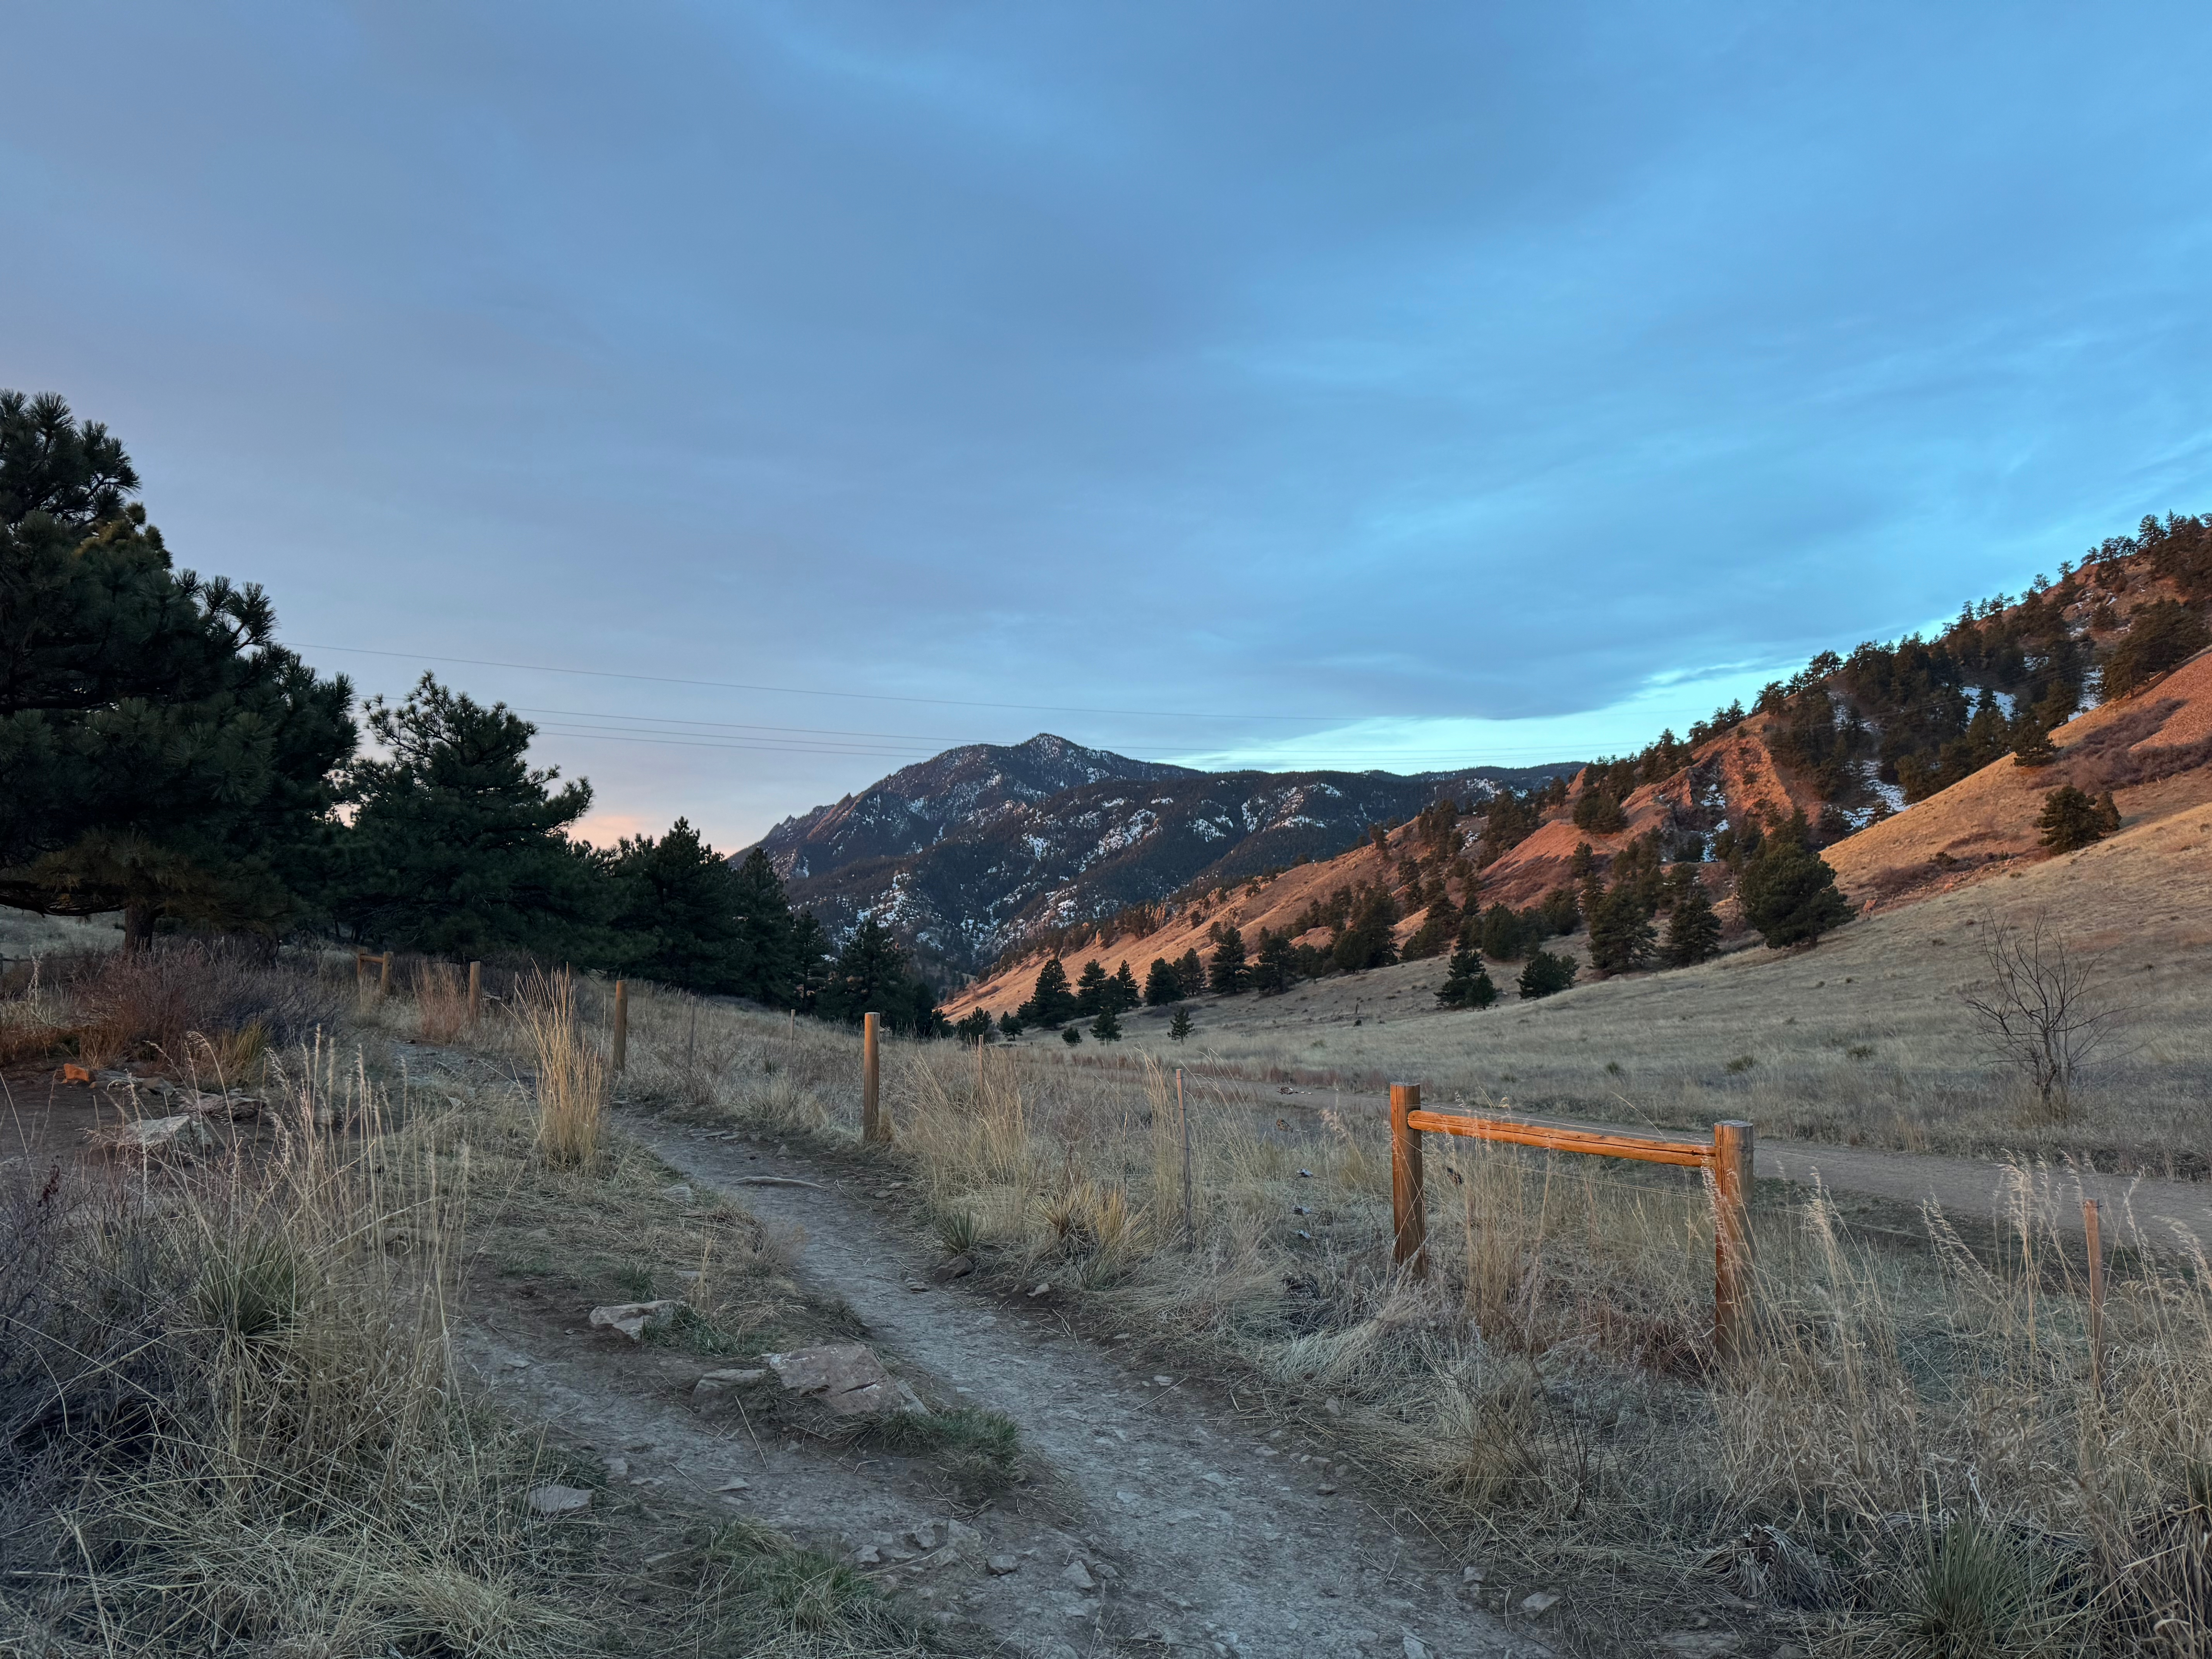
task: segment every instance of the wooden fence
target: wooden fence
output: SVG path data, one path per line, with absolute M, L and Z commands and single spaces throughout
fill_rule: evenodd
M 1714 1340 L 1716 1353 L 1730 1364 L 1748 1350 L 1752 1318 L 1753 1248 L 1747 1210 L 1753 1154 L 1753 1126 L 1732 1120 L 1714 1124 L 1711 1144 L 1541 1126 L 1524 1121 L 1441 1113 L 1420 1109 L 1420 1085 L 1395 1083 L 1389 1085 L 1394 1260 L 1418 1276 L 1426 1273 L 1426 1218 L 1421 1136 L 1434 1133 L 1567 1152 L 1583 1153 L 1699 1169 L 1709 1173 L 1715 1214 Z

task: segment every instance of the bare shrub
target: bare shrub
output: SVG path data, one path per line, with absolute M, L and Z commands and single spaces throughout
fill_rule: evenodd
M 57 965 L 62 982 L 77 1011 L 79 1055 L 89 1064 L 106 1064 L 143 1053 L 159 1054 L 184 1064 L 188 1036 L 196 1033 L 215 1044 L 235 1038 L 258 1026 L 261 1043 L 287 1045 L 311 1039 L 315 1030 L 337 1024 L 343 1002 L 337 989 L 295 963 L 281 963 L 247 945 L 195 942 L 159 942 L 147 950 L 76 958 Z
M 1990 980 L 1960 992 L 1991 1053 L 2029 1083 L 2045 1112 L 2063 1120 L 2070 1113 L 2075 1086 L 2087 1064 L 2111 1035 L 2119 1014 L 2099 995 L 2095 982 L 2102 954 L 2078 955 L 2049 927 L 2046 914 L 2039 910 L 2025 927 L 1990 916 L 1981 944 Z
M 577 1011 L 574 977 L 565 971 L 535 975 L 519 987 L 513 1007 L 535 1060 L 539 1146 L 545 1158 L 558 1168 L 586 1168 L 597 1161 L 605 1135 L 611 1097 L 611 1066 L 585 1030 Z

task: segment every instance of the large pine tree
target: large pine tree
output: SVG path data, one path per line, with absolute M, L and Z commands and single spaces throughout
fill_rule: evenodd
M 138 479 L 118 441 L 96 422 L 78 423 L 62 398 L 0 392 L 0 902 L 65 915 L 122 909 L 129 942 L 140 944 L 161 918 L 270 933 L 318 912 L 336 834 L 334 775 L 357 741 L 348 682 L 318 678 L 295 653 L 274 643 L 275 613 L 263 591 L 174 569 L 161 534 L 134 501 Z
M 629 974 L 703 993 L 727 993 L 735 989 L 741 953 L 732 873 L 726 859 L 704 842 L 686 820 L 679 817 L 665 836 L 623 838 L 615 848 L 611 866 L 617 896 L 612 922 L 622 965 Z
M 1769 946 L 1778 948 L 1799 943 L 1816 945 L 1820 936 L 1846 923 L 1854 912 L 1836 886 L 1833 870 L 1796 835 L 1779 831 L 1765 841 L 1758 855 L 1747 863 L 1738 886 L 1745 917 Z
M 1210 966 L 1208 983 L 1214 994 L 1227 996 L 1239 994 L 1246 988 L 1249 976 L 1245 947 L 1241 931 L 1233 926 L 1223 929 Z
M 356 763 L 352 780 L 359 807 L 344 847 L 344 872 L 336 912 L 362 939 L 448 955 L 477 955 L 513 950 L 598 957 L 605 945 L 600 928 L 613 896 L 598 855 L 565 834 L 592 802 L 590 786 L 581 779 L 556 789 L 557 770 L 531 769 L 526 755 L 535 728 L 501 704 L 486 707 L 425 675 L 403 703 L 371 702 L 368 720 L 388 756 Z
M 1497 988 L 1488 975 L 1480 952 L 1470 945 L 1462 945 L 1455 951 L 1447 965 L 1446 977 L 1436 994 L 1439 1006 L 1449 1008 L 1485 1008 L 1498 1000 Z
M 1039 970 L 1030 998 L 1018 1011 L 1023 1022 L 1051 1029 L 1063 1025 L 1077 1013 L 1077 1001 L 1060 958 L 1048 958 Z
M 1089 1018 L 1097 1016 L 1106 1005 L 1110 980 L 1099 961 L 1094 958 L 1086 962 L 1076 982 L 1075 1015 L 1079 1018 Z
M 1670 966 L 1686 967 L 1710 959 L 1719 953 L 1721 929 L 1717 915 L 1702 883 L 1692 879 L 1676 887 L 1663 948 L 1663 957 Z
M 1180 976 L 1174 967 L 1163 958 L 1156 958 L 1147 973 L 1144 994 L 1146 1006 L 1157 1007 L 1174 1004 L 1182 1000 L 1184 993 Z
M 1142 1000 L 1142 995 L 1128 962 L 1125 959 L 1121 962 L 1110 983 L 1111 998 L 1110 1004 L 1116 1012 L 1127 1012 L 1139 1006 Z
M 729 889 L 737 933 L 736 992 L 772 1006 L 795 1006 L 803 994 L 807 967 L 802 954 L 811 941 L 803 939 L 790 908 L 783 883 L 763 848 L 756 845 L 736 867 Z
M 1616 886 L 1592 908 L 1589 919 L 1589 952 L 1591 967 L 1601 973 L 1611 974 L 1633 970 L 1648 962 L 1656 937 L 1650 916 L 1635 887 L 1625 882 Z

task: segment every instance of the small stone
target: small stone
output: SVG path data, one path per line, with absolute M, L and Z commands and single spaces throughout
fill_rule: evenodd
M 1007 1576 L 1018 1571 L 1021 1564 L 1017 1557 L 1006 1554 L 997 1554 L 988 1558 L 986 1563 L 988 1571 L 993 1576 L 1000 1577 Z
M 1163 1375 L 1157 1375 L 1152 1380 L 1155 1386 L 1166 1387 L 1170 1385 L 1172 1381 L 1171 1377 Z
M 1200 1478 L 1205 1483 L 1224 1487 L 1230 1484 L 1228 1478 L 1224 1474 L 1218 1472 L 1208 1472 Z
M 580 1510 L 590 1505 L 592 1495 L 590 1491 L 556 1484 L 550 1484 L 534 1488 L 528 1492 L 526 1501 L 530 1509 L 537 1515 L 550 1516 Z
M 1339 1488 L 1334 1484 L 1323 1484 L 1317 1488 L 1318 1494 L 1323 1497 L 1335 1495 Z
M 931 1553 L 940 1547 L 945 1540 L 945 1522 L 933 1521 L 919 1524 L 908 1529 L 903 1535 L 904 1540 L 921 1552 Z
M 1060 1576 L 1061 1581 L 1080 1591 L 1094 1591 L 1098 1586 L 1084 1562 L 1079 1559 L 1071 1562 L 1063 1569 Z
M 1048 1294 L 1052 1287 L 1049 1281 L 1041 1281 L 1026 1293 L 1031 1299 Z
M 1563 1598 L 1559 1593 L 1543 1590 L 1533 1592 L 1520 1601 L 1520 1611 L 1531 1617 L 1540 1616 L 1558 1604 Z
M 1462 1569 L 1462 1583 L 1473 1585 L 1480 1585 L 1485 1582 L 1485 1574 L 1481 1568 L 1470 1565 Z
M 1329 1397 L 1324 1401 L 1324 1410 L 1328 1415 L 1340 1417 L 1345 1415 L 1345 1407 L 1340 1398 Z
M 939 1282 L 948 1282 L 967 1276 L 974 1272 L 975 1265 L 972 1257 L 963 1253 L 941 1264 L 933 1270 L 933 1277 Z
M 880 1549 L 873 1545 L 863 1545 L 854 1552 L 853 1559 L 857 1565 L 873 1566 L 881 1564 L 884 1559 Z
M 661 1189 L 662 1196 L 676 1201 L 687 1202 L 691 1200 L 694 1195 L 693 1188 L 686 1182 L 676 1182 Z
M 629 1477 L 629 1469 L 627 1458 L 615 1456 L 603 1460 L 605 1468 L 607 1474 L 611 1480 L 625 1480 Z
M 726 1481 L 716 1488 L 718 1492 L 726 1493 L 750 1490 L 750 1483 L 745 1478 L 738 1477 Z
M 1409 1633 L 1402 1637 L 1402 1648 L 1405 1659 L 1430 1659 L 1430 1651 L 1418 1638 Z
M 942 1524 L 942 1546 L 972 1554 L 981 1552 L 981 1534 L 975 1528 L 954 1520 L 948 1520 Z
M 678 1299 L 664 1299 L 656 1301 L 605 1306 L 592 1309 L 587 1320 L 592 1328 L 614 1329 L 635 1343 L 641 1340 L 645 1332 L 665 1328 L 687 1304 Z

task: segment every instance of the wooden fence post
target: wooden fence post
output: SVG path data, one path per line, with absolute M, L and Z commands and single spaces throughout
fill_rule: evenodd
M 380 1001 L 389 996 L 394 952 L 387 948 L 381 959 L 378 984 L 378 996 Z
M 883 1121 L 879 1108 L 879 1014 L 872 1012 L 863 1014 L 863 1069 L 862 1140 L 867 1144 L 890 1140 L 888 1127 Z
M 482 964 L 480 961 L 471 961 L 468 969 L 468 1020 L 471 1026 L 475 1026 L 480 1019 L 482 1000 Z
M 612 1069 L 618 1073 L 626 1069 L 627 1036 L 627 992 L 626 981 L 617 979 L 614 989 L 612 1041 L 611 1045 Z
M 1176 1069 L 1176 1095 L 1182 1158 L 1182 1204 L 1186 1251 L 1195 1251 L 1195 1236 L 1192 1168 L 1192 1146 L 1189 1121 L 1185 1100 L 1183 1067 Z
M 1417 1084 L 1390 1084 L 1391 1176 L 1395 1263 L 1409 1264 L 1414 1276 L 1424 1276 L 1427 1270 L 1423 1157 L 1419 1133 L 1410 1125 L 1408 1115 L 1420 1108 L 1420 1086 Z
M 1728 1121 L 1714 1124 L 1712 1162 L 1715 1210 L 1715 1351 L 1723 1365 L 1733 1364 L 1749 1353 L 1753 1287 L 1753 1239 L 1748 1212 L 1753 1158 L 1753 1125 L 1743 1121 Z
M 357 999 L 365 1001 L 368 993 L 367 963 L 369 956 L 366 951 L 357 948 L 356 957 Z
M 2103 1392 L 2103 1352 L 2104 1268 L 2101 1249 L 2100 1204 L 2096 1199 L 2086 1199 L 2082 1206 L 2087 1242 L 2089 1304 L 2089 1336 L 2091 1366 L 2091 1389 L 2093 1396 L 2101 1401 Z

